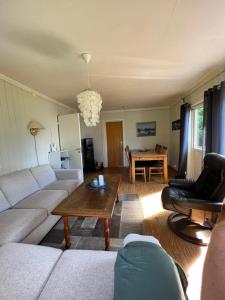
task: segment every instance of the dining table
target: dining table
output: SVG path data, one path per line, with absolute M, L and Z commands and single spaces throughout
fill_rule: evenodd
M 130 151 L 131 157 L 131 183 L 135 183 L 135 162 L 138 161 L 162 161 L 163 163 L 163 183 L 168 183 L 168 159 L 167 154 L 162 154 L 152 149 L 148 149 L 150 150 L 132 150 Z

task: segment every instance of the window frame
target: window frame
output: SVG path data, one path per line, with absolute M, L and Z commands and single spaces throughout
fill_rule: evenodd
M 197 142 L 196 144 L 197 138 L 197 132 L 196 128 L 197 128 L 196 116 L 196 112 L 199 108 L 203 108 L 204 110 L 203 103 L 204 102 L 202 102 L 198 104 L 193 107 L 192 106 L 193 114 L 193 132 L 192 130 L 193 134 L 193 149 L 196 151 L 200 151 L 200 152 L 204 151 L 204 127 L 203 130 L 203 141 L 202 146 L 197 146 Z

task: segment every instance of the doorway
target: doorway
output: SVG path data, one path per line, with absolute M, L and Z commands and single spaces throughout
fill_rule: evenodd
M 109 167 L 122 167 L 123 165 L 123 122 L 121 121 L 115 121 L 111 122 L 106 122 L 106 130 L 107 146 L 108 166 Z

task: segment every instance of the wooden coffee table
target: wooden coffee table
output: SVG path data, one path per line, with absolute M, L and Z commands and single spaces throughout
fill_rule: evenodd
M 63 217 L 64 221 L 64 227 L 65 247 L 66 249 L 70 248 L 70 231 L 68 219 L 69 216 L 84 217 L 94 217 L 98 218 L 103 219 L 104 223 L 105 250 L 109 250 L 110 242 L 109 224 L 109 220 L 112 216 L 114 208 L 115 203 L 118 202 L 118 190 L 120 182 L 120 175 L 116 174 L 112 174 L 110 175 L 104 175 L 107 185 L 107 189 L 95 190 L 87 188 L 87 185 L 94 177 L 83 183 L 69 196 L 58 205 L 52 212 L 53 215 L 59 215 Z

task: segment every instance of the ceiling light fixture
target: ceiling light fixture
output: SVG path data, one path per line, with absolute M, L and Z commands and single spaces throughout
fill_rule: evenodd
M 84 120 L 85 125 L 88 127 L 96 126 L 100 121 L 100 113 L 102 106 L 102 99 L 99 93 L 90 89 L 89 71 L 88 66 L 89 61 L 90 62 L 91 58 L 91 54 L 87 53 L 82 53 L 81 56 L 86 63 L 87 65 L 87 73 L 88 85 L 88 89 L 84 91 L 77 95 L 77 97 L 78 107 Z

